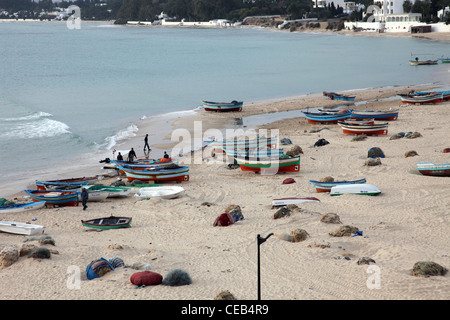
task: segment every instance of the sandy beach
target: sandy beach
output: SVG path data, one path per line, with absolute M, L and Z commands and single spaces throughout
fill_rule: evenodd
M 447 300 L 450 296 L 449 275 L 425 277 L 411 276 L 411 270 L 417 261 L 432 261 L 448 269 L 450 265 L 448 238 L 449 178 L 423 176 L 416 169 L 416 162 L 449 163 L 449 154 L 442 151 L 449 147 L 448 110 L 450 102 L 424 105 L 405 105 L 395 96 L 413 88 L 385 88 L 347 92 L 356 95 L 356 109 L 375 110 L 400 109 L 398 120 L 389 122 L 389 133 L 384 136 L 370 136 L 364 141 L 352 141 L 352 136 L 343 134 L 338 125 L 310 124 L 301 116 L 268 123 L 260 128 L 268 130 L 278 129 L 280 138 L 290 138 L 292 145 L 279 146 L 287 150 L 296 144 L 302 148 L 300 172 L 271 175 L 264 175 L 228 168 L 227 163 L 212 161 L 210 148 L 204 148 L 201 163 L 196 163 L 192 157 L 184 157 L 184 161 L 190 160 L 190 181 L 181 183 L 165 183 L 184 187 L 185 195 L 176 199 L 157 199 L 141 200 L 133 196 L 88 203 L 87 211 L 83 211 L 81 204 L 76 207 L 47 208 L 14 214 L 0 214 L 0 219 L 45 225 L 45 235 L 54 239 L 54 244 L 42 245 L 52 250 L 50 259 L 37 259 L 24 256 L 0 271 L 0 300 L 212 300 L 222 291 L 228 290 L 237 300 L 253 300 L 257 298 L 257 235 L 275 234 L 261 245 L 261 282 L 262 300 Z M 204 128 L 224 128 L 240 117 L 311 108 L 331 108 L 338 103 L 317 94 L 282 100 L 244 104 L 243 112 L 223 114 L 201 111 L 173 122 L 173 128 L 193 129 L 194 121 L 202 121 Z M 377 196 L 345 195 L 333 197 L 328 193 L 317 193 L 308 181 L 320 179 L 330 175 L 336 180 L 365 178 L 383 192 Z M 172 269 L 183 269 L 191 278 L 193 283 L 183 286 L 156 285 L 138 288 L 130 282 L 130 276 L 139 271 L 129 266 L 136 262 L 151 264 L 151 270 L 165 277 Z M 86 231 L 80 221 L 111 215 L 133 217 L 132 227 L 116 230 Z M 270 206 L 273 199 L 285 197 L 316 197 L 321 201 L 303 203 L 288 216 L 274 220 L 275 209 Z M 108 259 L 118 256 L 126 264 L 98 278 L 86 280 L 85 267 L 101 257 Z M 244 219 L 226 227 L 214 227 L 213 222 L 231 204 L 240 205 Z M 19 248 L 25 243 L 39 245 L 38 241 L 24 241 L 31 237 L 0 232 L 0 246 Z M 379 166 L 366 166 L 367 152 L 372 147 L 380 147 L 385 155 Z M 356 227 L 363 235 L 335 237 L 329 234 L 344 225 Z M 283 235 L 297 229 L 304 229 L 309 236 L 302 242 L 285 241 Z M 390 140 L 393 134 L 412 131 L 421 133 L 419 138 Z M 338 214 L 341 224 L 321 223 L 321 216 L 328 213 Z M 26 202 L 25 192 L 3 197 L 19 202 Z M 328 145 L 314 148 L 314 143 L 320 138 L 328 140 Z M 126 142 L 140 150 L 141 137 Z M 356 263 L 364 256 L 374 261 L 369 265 Z M 73 285 L 77 269 L 80 273 L 79 288 Z M 157 148 L 170 150 L 176 143 L 168 143 Z M 405 152 L 415 150 L 419 155 L 405 158 Z M 112 177 L 97 183 L 110 184 L 118 178 Z M 296 183 L 282 184 L 285 178 L 293 178 Z M 98 159 L 93 159 L 93 168 L 100 168 Z M 379 282 L 371 282 L 376 270 Z M 310 130 L 324 128 L 315 134 Z

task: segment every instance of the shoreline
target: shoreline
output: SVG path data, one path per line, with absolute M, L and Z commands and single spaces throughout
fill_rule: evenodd
M 363 141 L 354 142 L 335 125 L 309 124 L 305 118 L 294 117 L 260 126 L 267 129 L 280 128 L 280 138 L 290 138 L 293 144 L 303 149 L 300 172 L 274 175 L 264 175 L 230 169 L 223 163 L 210 162 L 190 165 L 190 182 L 177 184 L 185 189 L 184 197 L 168 200 L 161 199 L 139 200 L 133 197 L 88 203 L 89 208 L 84 212 L 81 206 L 42 209 L 14 214 L 15 221 L 33 221 L 46 227 L 46 233 L 56 241 L 50 248 L 58 251 L 48 259 L 21 258 L 9 267 L 0 270 L 0 297 L 5 300 L 27 299 L 40 300 L 212 300 L 221 290 L 228 290 L 239 300 L 251 300 L 256 298 L 256 235 L 275 234 L 262 246 L 263 299 L 272 300 L 387 300 L 445 300 L 448 296 L 448 276 L 416 277 L 409 272 L 416 261 L 433 261 L 447 268 L 450 264 L 447 239 L 448 219 L 446 214 L 450 201 L 446 195 L 447 178 L 428 177 L 415 173 L 415 163 L 424 161 L 447 162 L 448 156 L 441 151 L 448 146 L 447 118 L 442 116 L 450 106 L 450 102 L 431 105 L 403 105 L 391 95 L 420 86 L 357 91 L 357 101 L 368 101 L 357 108 L 383 110 L 400 106 L 399 120 L 389 122 L 389 133 L 385 136 L 372 136 Z M 128 265 L 138 262 L 151 264 L 151 270 L 164 276 L 173 269 L 183 269 L 191 276 L 192 284 L 179 287 L 159 285 L 137 289 L 130 282 L 130 276 L 139 271 L 129 267 L 119 267 L 98 279 L 88 280 L 84 277 L 84 269 L 91 261 L 100 258 L 120 257 Z M 325 193 L 317 193 L 307 181 L 332 175 L 336 180 L 366 177 L 368 183 L 378 186 L 383 192 L 375 197 L 348 195 L 333 197 Z M 301 109 L 306 105 L 310 107 L 330 107 L 339 103 L 314 95 L 250 105 L 242 111 L 242 115 Z M 79 220 L 110 215 L 133 216 L 132 228 L 94 232 L 84 231 Z M 316 196 L 321 202 L 303 203 L 287 217 L 273 219 L 275 211 L 270 205 L 272 198 Z M 241 207 L 245 219 L 227 227 L 212 227 L 213 221 L 231 203 Z M 380 269 L 382 282 L 379 289 L 368 289 L 368 265 L 358 265 L 357 260 L 369 256 Z M 236 115 L 199 112 L 190 119 L 182 118 L 170 125 L 186 127 L 195 119 L 217 118 L 217 123 L 226 123 Z M 369 167 L 364 165 L 368 149 L 374 146 L 380 147 L 386 155 L 380 166 Z M 364 233 L 357 237 L 333 237 L 329 234 L 342 225 L 355 226 Z M 66 287 L 68 267 L 78 267 L 81 272 L 81 282 L 79 290 Z M 308 232 L 308 237 L 304 242 L 295 243 L 283 240 L 281 236 L 299 228 Z M 25 237 L 0 232 L 0 243 L 9 246 L 20 246 Z M 390 141 L 389 137 L 400 131 L 418 131 L 423 137 Z M 319 220 L 324 213 L 337 213 L 341 224 L 325 224 Z M 321 137 L 331 143 L 318 148 L 312 145 Z M 407 158 L 403 154 L 409 150 L 418 151 L 418 156 Z M 285 178 L 295 178 L 296 184 L 281 184 Z M 314 134 L 310 129 L 328 128 Z M 103 181 L 108 184 L 117 178 L 113 177 Z M 11 219 L 11 215 L 2 214 L 2 218 Z

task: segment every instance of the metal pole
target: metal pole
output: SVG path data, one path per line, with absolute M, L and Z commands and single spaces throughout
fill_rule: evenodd
M 261 237 L 258 233 L 257 238 L 257 271 L 258 289 L 258 300 L 261 300 L 261 287 L 260 268 L 260 245 L 266 241 L 269 237 L 273 235 L 273 233 L 270 233 L 269 235 L 264 238 L 261 238 Z

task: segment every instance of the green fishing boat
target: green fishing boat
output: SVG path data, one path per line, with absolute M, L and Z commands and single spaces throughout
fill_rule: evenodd
M 131 226 L 132 221 L 132 217 L 121 217 L 109 216 L 111 217 L 106 217 L 93 219 L 89 220 L 81 220 L 82 224 L 85 228 L 89 228 L 105 230 L 112 229 L 126 228 Z

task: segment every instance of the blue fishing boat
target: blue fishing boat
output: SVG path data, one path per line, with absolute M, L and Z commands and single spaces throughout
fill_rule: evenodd
M 180 166 L 174 165 L 174 168 L 164 168 L 166 167 L 148 169 L 146 168 L 138 168 L 132 169 L 119 166 L 120 170 L 124 171 L 127 177 L 128 181 L 140 180 L 143 181 L 176 181 L 180 182 L 185 181 L 189 181 L 189 166 Z
M 416 165 L 419 172 L 423 175 L 429 176 L 433 176 L 450 177 L 450 163 L 438 164 L 437 164 L 429 162 L 425 163 L 417 163 Z
M 310 183 L 315 187 L 317 192 L 319 193 L 326 192 L 330 192 L 332 187 L 339 185 L 352 184 L 362 184 L 366 182 L 366 181 L 365 177 L 361 179 L 348 181 L 344 180 L 338 181 L 325 182 L 312 180 L 309 180 L 309 184 Z
M 417 95 L 421 96 L 433 94 L 433 93 L 442 94 L 443 101 L 444 100 L 450 100 L 450 90 L 446 91 L 415 91 L 414 94 Z
M 302 112 L 305 116 L 308 122 L 311 123 L 336 123 L 339 121 L 344 120 L 352 116 L 352 112 L 347 110 L 346 111 L 338 112 L 334 112 L 330 113 L 326 112 L 316 112 L 318 113 L 310 112 Z
M 36 185 L 38 190 L 71 190 L 80 189 L 81 191 L 81 187 L 89 185 L 89 181 L 71 182 L 58 182 L 40 181 L 36 181 L 35 183 Z
M 348 96 L 340 94 L 333 92 L 323 92 L 323 95 L 331 99 L 332 100 L 338 100 L 349 101 L 353 101 L 355 100 L 355 96 Z
M 236 111 L 242 111 L 243 103 L 242 101 L 234 101 L 236 100 L 229 102 L 219 102 L 207 101 L 203 100 L 202 103 L 203 107 L 205 111 L 225 112 Z
M 46 206 L 50 205 L 65 206 L 78 206 L 78 198 L 79 192 L 75 191 L 55 190 L 25 190 L 26 193 L 31 197 L 33 201 L 37 202 L 44 201 L 46 202 Z
M 264 158 L 283 155 L 283 149 L 273 149 L 269 148 L 265 149 L 250 149 L 240 148 L 228 147 L 224 147 L 224 151 L 227 155 L 228 156 L 232 157 L 249 158 Z
M 396 120 L 398 119 L 399 109 L 394 109 L 396 110 L 376 111 L 365 111 L 351 110 L 352 112 L 352 118 L 361 119 L 366 119 L 383 120 L 385 121 Z
M 6 205 L 0 206 L 0 213 L 13 213 L 22 212 L 26 211 L 39 209 L 45 206 L 46 201 L 41 201 L 37 202 L 33 201 L 28 203 L 22 204 L 16 204 Z

